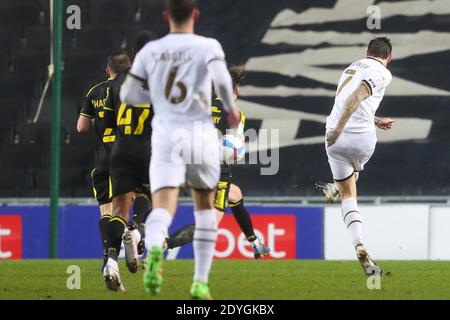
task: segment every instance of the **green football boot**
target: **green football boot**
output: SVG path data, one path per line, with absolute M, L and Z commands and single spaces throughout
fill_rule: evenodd
M 210 293 L 208 284 L 203 282 L 198 281 L 194 281 L 191 287 L 190 294 L 191 294 L 191 298 L 197 300 L 212 300 L 211 294 Z
M 163 281 L 162 272 L 163 252 L 160 246 L 155 246 L 148 252 L 147 256 L 146 267 L 146 271 L 143 278 L 144 287 L 146 291 L 152 294 L 156 294 L 160 292 L 160 288 Z

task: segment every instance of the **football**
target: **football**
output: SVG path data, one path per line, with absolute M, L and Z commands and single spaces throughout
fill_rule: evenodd
M 231 164 L 235 163 L 243 158 L 245 154 L 245 146 L 243 137 L 240 137 L 232 134 L 224 135 L 223 140 L 221 151 L 221 160 L 227 164 Z

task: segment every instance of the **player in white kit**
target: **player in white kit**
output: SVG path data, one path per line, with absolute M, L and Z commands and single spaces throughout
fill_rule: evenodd
M 366 58 L 356 61 L 346 68 L 340 79 L 333 108 L 326 124 L 326 151 L 329 163 L 335 182 L 335 186 L 341 197 L 342 216 L 346 227 L 352 238 L 358 259 L 367 275 L 382 274 L 381 268 L 374 263 L 363 243 L 362 222 L 357 203 L 357 191 L 356 184 L 358 173 L 364 169 L 364 165 L 368 162 L 374 152 L 377 140 L 375 126 L 385 129 L 390 129 L 396 120 L 388 118 L 377 118 L 375 114 L 383 98 L 385 90 L 392 80 L 392 75 L 386 67 L 392 58 L 392 47 L 389 39 L 385 37 L 378 37 L 369 42 Z
M 168 0 L 164 16 L 170 27 L 170 34 L 158 40 L 149 43 L 138 53 L 128 77 L 121 90 L 121 100 L 129 104 L 152 103 L 155 115 L 152 124 L 152 153 L 150 165 L 150 181 L 153 208 L 146 223 L 147 268 L 144 277 L 144 287 L 151 293 L 158 293 L 163 280 L 162 276 L 163 244 L 177 207 L 179 188 L 186 183 L 192 190 L 196 228 L 194 233 L 195 274 L 190 293 L 193 299 L 210 299 L 208 278 L 212 263 L 217 233 L 217 221 L 214 209 L 214 196 L 220 173 L 219 150 L 219 139 L 211 118 L 212 84 L 223 102 L 230 125 L 235 126 L 240 122 L 240 112 L 234 107 L 232 81 L 226 65 L 225 56 L 221 46 L 216 40 L 199 36 L 194 34 L 194 26 L 199 14 L 195 0 Z

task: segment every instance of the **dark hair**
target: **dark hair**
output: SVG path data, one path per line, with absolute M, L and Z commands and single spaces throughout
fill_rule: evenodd
M 384 59 L 388 58 L 392 51 L 392 46 L 389 38 L 385 37 L 377 37 L 369 42 L 367 53 L 368 56 L 372 56 L 377 57 Z
M 246 75 L 245 67 L 244 65 L 235 65 L 231 67 L 230 66 L 229 70 L 232 80 L 233 84 L 233 88 L 235 91 L 240 84 L 241 82 L 245 77 Z
M 154 33 L 150 31 L 146 30 L 142 31 L 140 31 L 135 38 L 133 42 L 132 53 L 132 54 L 133 59 L 136 55 L 148 42 L 156 39 L 156 37 Z
M 179 23 L 185 22 L 191 15 L 194 10 L 196 7 L 197 0 L 166 0 L 166 8 L 170 13 L 174 22 Z
M 107 59 L 107 67 L 113 72 L 117 74 L 118 74 L 131 67 L 131 63 L 129 56 L 126 53 L 122 52 L 115 52 L 110 55 Z

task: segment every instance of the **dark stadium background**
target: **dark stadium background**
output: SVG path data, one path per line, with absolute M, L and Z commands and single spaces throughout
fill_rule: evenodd
M 0 197 L 48 197 L 50 169 L 50 118 L 51 98 L 46 99 L 41 117 L 37 124 L 31 124 L 46 79 L 50 37 L 48 29 L 49 9 L 47 0 L 1 0 L 0 7 Z M 160 1 L 126 0 L 74 0 L 64 2 L 65 7 L 72 4 L 80 6 L 82 14 L 82 30 L 64 30 L 64 55 L 62 123 L 61 197 L 91 197 L 89 174 L 93 165 L 93 136 L 80 136 L 74 131 L 82 97 L 88 88 L 104 78 L 105 56 L 119 48 L 127 48 L 134 35 L 145 28 L 160 36 L 167 32 L 161 13 Z M 428 138 L 423 140 L 380 144 L 367 172 L 360 181 L 360 193 L 366 195 L 447 195 L 449 191 L 450 172 L 449 123 L 449 96 L 415 96 L 412 91 L 410 96 L 386 96 L 379 113 L 387 116 L 432 119 L 432 127 Z M 197 30 L 200 34 L 217 38 L 223 44 L 229 64 L 246 63 L 250 57 L 289 52 L 300 52 L 309 48 L 290 44 L 270 45 L 259 42 L 280 10 L 288 8 L 298 12 L 313 7 L 333 8 L 336 0 L 306 1 L 268 0 L 260 1 L 226 0 L 214 1 L 200 0 L 199 5 L 202 13 Z M 280 173 L 274 176 L 260 176 L 258 165 L 238 166 L 234 172 L 237 181 L 247 196 L 304 196 L 319 195 L 314 189 L 314 181 L 318 179 L 326 180 L 331 178 L 323 146 L 316 144 L 286 147 L 280 150 Z M 391 73 L 402 78 L 444 90 L 450 90 L 450 51 L 442 51 L 393 61 Z M 450 15 L 427 15 L 421 16 L 396 16 L 383 20 L 383 34 L 429 30 L 450 32 Z M 274 93 L 273 97 L 242 96 L 242 101 L 258 102 L 281 108 L 302 108 L 297 106 L 308 105 L 308 110 L 300 110 L 326 115 L 332 107 L 333 98 L 294 96 L 282 98 Z M 331 88 L 327 84 L 300 77 L 292 77 L 266 72 L 250 72 L 245 81 L 245 85 L 256 85 L 269 88 L 280 84 L 308 88 Z M 305 24 L 294 26 L 294 30 L 327 30 L 356 33 L 365 28 L 365 19 L 350 21 L 341 21 L 318 24 Z M 323 124 L 303 122 L 298 131 L 298 137 L 318 136 L 324 132 Z M 260 121 L 250 119 L 247 126 L 259 129 Z M 330 56 L 330 68 L 345 68 L 334 64 Z M 330 43 L 321 43 L 325 48 Z

